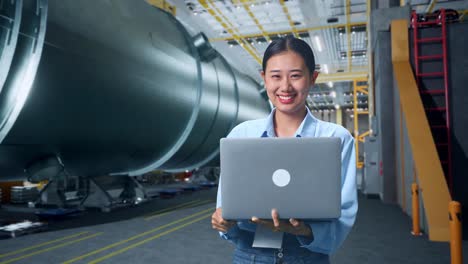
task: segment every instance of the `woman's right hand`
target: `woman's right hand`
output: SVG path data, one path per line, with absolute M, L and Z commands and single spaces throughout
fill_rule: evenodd
M 212 219 L 211 224 L 212 222 L 212 228 L 216 230 L 224 233 L 229 232 L 227 231 L 237 223 L 234 221 L 229 221 L 222 218 L 222 209 L 218 207 L 212 215 Z

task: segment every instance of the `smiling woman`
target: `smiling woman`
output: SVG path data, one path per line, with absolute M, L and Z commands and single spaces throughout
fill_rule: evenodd
M 303 41 L 295 42 L 293 38 L 286 38 L 290 41 L 276 42 L 272 43 L 266 51 L 263 60 L 263 70 L 261 74 L 264 81 L 268 96 L 271 101 L 277 110 L 275 117 L 275 124 L 283 123 L 277 119 L 282 119 L 287 122 L 295 120 L 296 125 L 291 125 L 281 127 L 276 131 L 278 136 L 290 136 L 296 131 L 287 128 L 293 128 L 300 124 L 306 113 L 305 102 L 309 93 L 309 88 L 312 87 L 317 76 L 315 69 L 315 62 L 313 53 L 309 46 Z
M 232 138 L 247 137 L 338 137 L 341 141 L 341 217 L 330 221 L 311 221 L 292 218 L 284 220 L 280 219 L 281 212 L 275 209 L 271 210 L 271 219 L 259 219 L 252 216 L 251 221 L 228 221 L 222 218 L 222 193 L 218 189 L 217 208 L 212 217 L 212 227 L 219 232 L 222 238 L 232 241 L 236 246 L 233 263 L 327 263 L 329 263 L 329 255 L 335 252 L 344 241 L 354 223 L 357 211 L 357 200 L 354 140 L 346 129 L 338 125 L 321 121 L 312 116 L 305 102 L 310 89 L 313 85 L 316 78 L 314 55 L 308 43 L 296 38 L 288 37 L 271 42 L 264 55 L 262 75 L 268 96 L 275 107 L 267 118 L 247 121 L 235 127 L 228 136 Z M 265 232 L 282 233 L 282 248 L 259 248 L 252 245 L 257 233 L 265 234 Z M 287 184 L 287 180 L 277 179 L 280 184 Z M 264 155 L 268 159 L 268 152 Z

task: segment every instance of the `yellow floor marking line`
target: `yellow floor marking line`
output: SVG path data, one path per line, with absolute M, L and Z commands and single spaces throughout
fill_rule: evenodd
M 179 210 L 189 208 L 194 208 L 194 207 L 206 204 L 213 202 L 209 200 L 204 200 L 197 202 L 186 205 L 176 209 Z M 144 219 L 148 221 L 148 220 L 152 220 L 152 219 L 160 217 L 171 213 L 177 210 L 175 209 L 170 211 L 162 213 L 161 213 L 144 218 Z
M 103 261 L 107 259 L 122 253 L 126 251 L 146 243 L 173 232 L 187 226 L 205 219 L 211 216 L 212 212 L 203 216 L 181 225 L 168 230 L 158 234 L 154 236 L 141 241 L 130 246 L 126 247 L 114 252 L 87 263 L 90 264 L 95 264 Z M 214 209 L 209 209 L 212 210 Z
M 210 208 L 203 211 L 193 214 L 181 219 L 153 229 L 145 232 L 138 235 L 136 235 L 125 240 L 120 241 L 107 246 L 88 253 L 77 257 L 62 263 L 63 264 L 69 264 L 85 258 L 90 256 L 115 247 L 139 238 L 146 235 L 153 233 L 170 226 L 177 224 L 181 222 L 197 216 L 205 213 L 209 211 L 213 211 L 215 209 L 211 208 Z
M 71 241 L 48 248 L 42 250 L 36 251 L 26 255 L 23 255 L 20 257 L 15 258 L 0 262 L 0 264 L 5 264 L 10 263 L 23 259 L 42 253 L 53 250 L 59 248 L 63 247 L 88 239 L 98 236 L 102 234 L 102 232 L 101 232 L 99 233 L 98 233 L 91 235 L 75 240 Z
M 15 251 L 2 254 L 0 254 L 0 258 L 1 258 L 19 253 L 43 246 L 47 245 L 64 240 L 75 237 L 80 236 L 84 234 L 89 233 L 89 231 L 84 231 L 86 232 L 83 232 L 65 237 L 53 240 L 43 243 L 29 247 L 18 250 Z
M 169 208 L 167 208 L 150 213 L 146 215 L 145 215 L 144 219 L 149 218 L 153 216 L 158 215 L 165 212 L 174 210 L 178 208 L 179 208 L 195 203 L 196 203 L 201 199 L 196 199 L 196 200 L 185 203 Z

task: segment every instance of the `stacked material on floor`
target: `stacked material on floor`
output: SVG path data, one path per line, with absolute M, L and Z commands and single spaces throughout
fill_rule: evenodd
M 81 215 L 82 211 L 76 208 L 58 208 L 54 209 L 50 209 L 39 211 L 35 213 L 41 220 L 59 220 L 77 216 Z
M 216 182 L 210 181 L 202 181 L 197 183 L 201 186 L 202 189 L 209 189 L 217 186 L 218 184 Z
M 30 233 L 38 232 L 46 229 L 47 226 L 46 223 L 38 222 L 33 222 L 26 220 L 25 221 L 6 225 L 0 227 L 0 238 L 7 238 L 11 237 L 12 238 Z
M 191 184 L 187 185 L 182 185 L 181 188 L 184 192 L 192 192 L 200 190 L 200 186 L 194 184 Z
M 22 186 L 13 186 L 15 187 L 11 187 L 11 203 L 25 203 L 34 201 L 38 198 L 39 192 L 37 188 L 36 187 Z
M 183 191 L 182 189 L 178 188 L 165 188 L 167 189 L 160 190 L 159 193 L 159 197 L 162 198 L 172 198 L 176 196 L 177 195 L 181 194 Z

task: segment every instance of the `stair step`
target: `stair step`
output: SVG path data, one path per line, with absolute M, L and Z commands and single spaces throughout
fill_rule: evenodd
M 428 55 L 426 56 L 418 56 L 417 58 L 420 60 L 428 60 L 443 59 L 443 55 Z
M 447 108 L 445 107 L 435 107 L 433 108 L 425 108 L 426 111 L 432 111 L 430 112 L 439 111 L 446 111 Z
M 425 38 L 417 39 L 417 42 L 420 43 L 427 43 L 436 42 L 440 42 L 444 39 L 441 37 L 433 37 L 429 38 Z
M 424 25 L 432 25 L 441 23 L 437 20 L 430 20 L 432 21 L 419 22 L 415 23 L 419 26 Z
M 433 95 L 438 94 L 445 94 L 445 90 L 441 89 L 436 89 L 438 90 L 420 90 L 420 94 L 429 94 Z
M 433 77 L 444 76 L 444 72 L 430 72 L 428 73 L 418 73 L 417 76 L 422 77 Z

